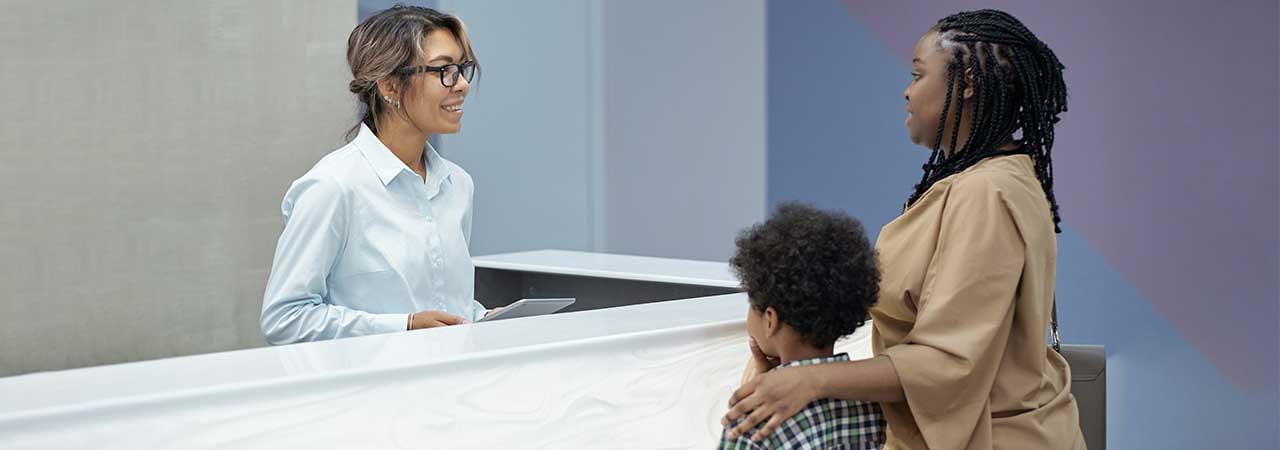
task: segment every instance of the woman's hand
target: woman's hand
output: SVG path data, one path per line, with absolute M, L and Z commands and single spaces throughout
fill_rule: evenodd
M 464 318 L 441 311 L 435 310 L 427 310 L 413 313 L 410 317 L 409 330 L 455 325 L 466 323 Z
M 758 424 L 764 423 L 763 427 L 753 436 L 751 440 L 759 441 L 768 437 L 784 422 L 818 397 L 817 389 L 808 373 L 810 367 L 792 367 L 757 375 L 737 390 L 730 399 L 730 409 L 722 420 L 722 424 L 727 426 L 737 420 L 742 419 L 729 433 L 728 437 L 734 439 L 748 432 Z

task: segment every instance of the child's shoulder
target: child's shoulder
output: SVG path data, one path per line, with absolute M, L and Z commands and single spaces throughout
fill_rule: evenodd
M 798 413 L 782 423 L 770 437 L 760 442 L 752 442 L 749 437 L 758 430 L 758 426 L 737 439 L 727 439 L 727 432 L 738 424 L 734 423 L 725 427 L 719 449 L 786 449 L 809 448 L 880 448 L 885 439 L 885 423 L 878 403 L 825 398 L 813 401 Z

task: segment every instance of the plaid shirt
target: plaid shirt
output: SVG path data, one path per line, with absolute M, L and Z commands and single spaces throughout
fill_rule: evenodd
M 727 450 L 802 449 L 828 449 L 873 450 L 881 449 L 885 442 L 885 423 L 879 405 L 873 402 L 852 401 L 824 398 L 811 402 L 802 410 L 780 425 L 771 436 L 760 442 L 754 442 L 749 439 L 763 423 L 736 439 L 728 439 L 727 434 L 737 423 L 725 427 L 719 449 Z M 795 361 L 779 365 L 774 370 L 790 367 L 818 364 L 849 360 L 849 355 L 843 353 L 830 357 Z

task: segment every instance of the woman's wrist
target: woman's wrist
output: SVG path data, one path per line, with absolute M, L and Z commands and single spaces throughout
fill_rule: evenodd
M 888 357 L 881 355 L 868 359 L 836 363 L 806 366 L 810 371 L 804 374 L 806 392 L 811 395 L 810 401 L 822 398 L 836 398 L 850 400 L 888 402 L 898 402 L 905 401 L 905 395 L 895 369 Z
M 806 400 L 810 402 L 823 398 L 835 397 L 830 392 L 830 384 L 828 375 L 829 371 L 823 369 L 828 368 L 821 365 L 807 366 L 812 373 L 805 377 L 805 383 L 808 387 L 807 391 L 809 398 Z

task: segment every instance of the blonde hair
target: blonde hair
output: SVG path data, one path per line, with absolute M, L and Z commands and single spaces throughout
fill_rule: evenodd
M 351 141 L 358 133 L 362 123 L 376 133 L 378 129 L 379 114 L 388 109 L 389 103 L 379 95 L 377 84 L 394 75 L 403 86 L 408 86 L 410 77 L 397 71 L 412 65 L 418 60 L 426 58 L 420 43 L 430 32 L 441 29 L 450 31 L 463 49 L 463 59 L 477 62 L 477 73 L 479 66 L 469 40 L 465 26 L 457 17 L 424 7 L 397 5 L 368 17 L 353 30 L 348 39 L 347 61 L 352 73 L 349 89 L 357 98 L 362 110 L 361 119 L 347 132 L 346 139 Z

